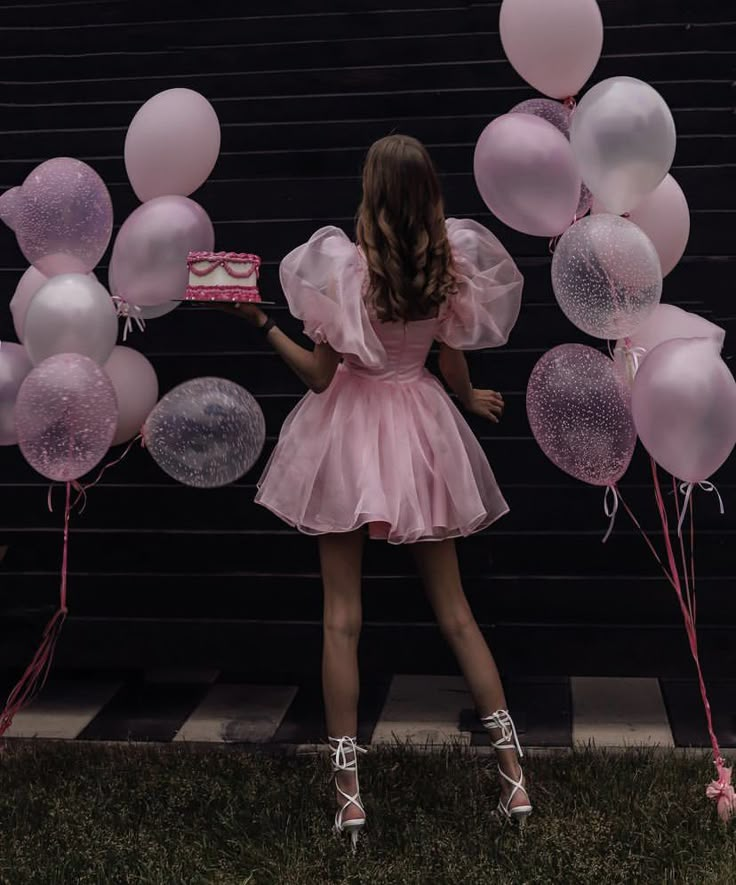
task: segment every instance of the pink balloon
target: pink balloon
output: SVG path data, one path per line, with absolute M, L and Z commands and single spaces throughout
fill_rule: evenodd
M 668 340 L 651 351 L 637 372 L 632 391 L 632 410 L 636 429 L 644 446 L 658 464 L 678 479 L 693 483 L 705 481 L 725 462 L 736 443 L 736 381 L 719 355 L 712 339 L 694 338 Z
M 0 197 L 0 218 L 11 230 L 15 230 L 15 224 L 19 203 L 19 198 L 21 191 L 20 187 L 13 187 L 3 193 Z
M 218 157 L 221 138 L 219 120 L 211 104 L 200 93 L 184 88 L 173 88 L 155 95 L 140 108 L 132 120 L 126 136 L 124 154 L 127 173 L 136 194 L 142 202 L 161 196 L 173 194 L 187 196 L 197 189 L 210 175 Z
M 146 419 L 158 401 L 159 386 L 156 373 L 150 362 L 139 352 L 128 347 L 116 346 L 104 368 L 115 390 L 118 408 L 118 421 L 113 446 L 130 440 L 139 433 Z
M 569 344 L 553 348 L 540 359 L 532 372 L 527 389 L 527 413 L 533 434 L 547 457 L 562 470 L 587 483 L 603 486 L 616 483 L 628 469 L 636 443 L 636 434 L 631 416 L 629 390 L 616 374 L 613 361 L 598 351 L 585 345 Z
M 542 118 L 557 128 L 569 141 L 570 137 L 570 125 L 571 109 L 560 102 L 547 99 L 534 98 L 524 101 L 513 107 L 509 113 L 523 113 Z M 579 201 L 575 214 L 575 218 L 579 219 L 589 211 L 593 202 L 593 196 L 585 184 L 581 182 Z
M 504 50 L 509 60 L 520 76 L 542 93 L 558 99 L 575 96 L 591 75 L 600 57 L 603 41 L 603 23 L 598 4 L 593 0 L 503 0 L 499 18 L 500 34 Z
M 140 206 L 125 220 L 116 238 L 111 256 L 110 277 L 113 293 L 129 303 L 141 306 L 158 306 L 184 297 L 188 279 L 187 255 L 191 251 L 211 251 L 214 246 L 214 229 L 206 212 L 195 202 L 185 197 L 171 195 L 154 198 Z
M 474 161 L 475 181 L 482 198 L 490 210 L 508 226 L 527 234 L 549 237 L 562 233 L 573 221 L 580 197 L 581 180 L 569 142 L 552 124 L 538 117 L 526 114 L 514 113 L 498 117 L 483 130 L 475 148 Z
M 690 216 L 688 204 L 682 189 L 671 175 L 667 174 L 663 181 L 628 213 L 628 218 L 645 232 L 654 245 L 659 256 L 663 276 L 667 275 L 677 264 L 683 255 L 689 238 L 690 228 Z M 609 211 L 596 199 L 593 203 L 593 213 Z
M 15 415 L 19 445 L 26 460 L 40 474 L 52 480 L 64 482 L 79 478 L 96 466 L 106 453 L 114 436 L 117 422 L 117 407 L 114 389 L 107 375 L 92 359 L 76 354 L 65 353 L 50 357 L 30 372 L 21 386 L 16 403 Z
M 24 327 L 26 314 L 32 298 L 49 278 L 32 266 L 25 271 L 18 284 L 10 303 L 10 308 L 15 330 L 20 341 L 24 341 Z
M 3 342 L 0 348 L 0 446 L 13 445 L 17 443 L 17 437 L 15 419 L 15 404 L 20 387 L 33 366 L 24 348 L 20 345 Z
M 15 228 L 19 245 L 27 260 L 48 276 L 66 273 L 88 273 L 96 266 L 106 249 L 111 237 L 113 221 L 112 204 L 108 190 L 99 175 L 88 165 L 78 160 L 66 157 L 59 157 L 39 164 L 24 181 L 18 200 Z
M 624 367 L 632 362 L 626 358 L 627 353 L 635 358 L 635 364 L 640 364 L 652 350 L 665 341 L 680 338 L 704 338 L 712 340 L 717 353 L 720 353 L 725 341 L 725 329 L 698 315 L 669 304 L 658 304 L 647 320 L 635 329 L 629 337 L 618 341 L 616 347 L 617 363 Z M 630 375 L 635 375 L 633 370 Z

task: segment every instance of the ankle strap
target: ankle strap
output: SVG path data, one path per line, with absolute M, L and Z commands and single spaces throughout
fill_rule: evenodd
M 521 747 L 513 720 L 507 710 L 499 710 L 494 713 L 481 718 L 481 722 L 484 728 L 488 730 L 495 729 L 500 729 L 501 733 L 501 737 L 496 740 L 491 739 L 492 746 L 496 749 L 516 749 L 520 758 L 524 755 Z
M 357 744 L 357 737 L 347 735 L 338 738 L 334 737 L 327 737 L 330 742 L 335 742 L 336 746 L 330 746 L 330 750 L 332 757 L 332 763 L 334 771 L 353 771 L 357 769 L 357 753 L 367 753 L 367 750 Z

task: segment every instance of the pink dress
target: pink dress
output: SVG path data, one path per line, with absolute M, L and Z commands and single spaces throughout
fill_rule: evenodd
M 312 534 L 347 532 L 369 524 L 371 536 L 396 544 L 466 536 L 491 524 L 509 510 L 480 444 L 436 377 L 424 365 L 434 339 L 462 351 L 504 345 L 519 313 L 523 278 L 513 261 L 493 233 L 472 220 L 447 219 L 447 229 L 459 277 L 457 292 L 443 305 L 439 317 L 406 323 L 382 323 L 370 316 L 363 297 L 366 266 L 362 254 L 341 229 L 325 226 L 281 261 L 280 280 L 292 314 L 304 322 L 305 332 L 314 342 L 327 342 L 344 357 L 329 388 L 321 394 L 308 393 L 287 418 L 278 442 L 260 480 L 256 501 L 302 532 Z

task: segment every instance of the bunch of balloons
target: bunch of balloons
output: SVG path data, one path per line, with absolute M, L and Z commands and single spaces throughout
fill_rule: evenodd
M 661 303 L 663 279 L 681 259 L 689 237 L 690 221 L 687 200 L 669 171 L 675 154 L 676 134 L 672 115 L 662 96 L 646 82 L 624 76 L 607 79 L 588 90 L 577 105 L 575 99 L 597 65 L 603 43 L 603 22 L 596 0 L 502 0 L 499 25 L 503 47 L 516 72 L 547 97 L 527 100 L 491 122 L 482 132 L 475 148 L 474 173 L 479 192 L 490 210 L 507 225 L 523 233 L 555 238 L 551 270 L 553 291 L 562 310 L 572 323 L 594 338 L 617 341 L 613 359 L 585 345 L 562 345 L 545 354 L 531 373 L 526 405 L 532 430 L 543 451 L 563 470 L 589 483 L 613 488 L 628 468 L 638 436 L 656 462 L 687 484 L 703 483 L 723 464 L 736 443 L 736 382 L 720 356 L 725 331 L 701 317 Z
M 140 319 L 163 315 L 178 306 L 187 285 L 187 253 L 214 248 L 214 229 L 205 211 L 188 196 L 208 178 L 219 154 L 220 128 L 214 109 L 203 96 L 188 89 L 171 89 L 154 96 L 138 110 L 127 132 L 124 154 L 129 179 L 142 204 L 124 221 L 113 244 L 108 276 L 110 293 L 93 273 L 111 241 L 114 211 L 107 187 L 92 167 L 74 158 L 58 157 L 38 165 L 21 184 L 0 196 L 0 218 L 15 232 L 20 249 L 31 265 L 20 279 L 10 305 L 19 344 L 3 343 L 0 347 L 0 445 L 18 445 L 29 464 L 46 478 L 62 482 L 74 482 L 98 465 L 110 446 L 133 440 L 149 418 L 145 442 L 160 465 L 176 479 L 194 486 L 217 486 L 237 479 L 253 466 L 266 439 L 263 416 L 255 400 L 240 387 L 222 379 L 196 379 L 159 400 L 159 383 L 152 364 L 139 351 L 118 345 L 118 315 Z M 198 419 L 187 422 L 188 457 L 185 469 L 163 454 L 164 442 L 181 454 L 184 439 L 174 440 L 169 428 L 180 425 L 182 389 Z

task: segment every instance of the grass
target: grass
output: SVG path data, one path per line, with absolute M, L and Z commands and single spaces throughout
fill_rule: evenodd
M 31 742 L 8 746 L 0 757 L 0 882 L 9 885 L 94 885 L 138 883 L 149 885 L 205 885 L 331 885 L 335 883 L 418 885 L 449 883 L 550 883 L 607 885 L 641 883 L 733 883 L 736 879 L 736 840 L 704 797 L 704 786 L 713 773 L 706 757 L 632 749 L 621 755 L 584 750 L 572 754 L 533 756 L 526 763 L 536 811 L 522 834 L 499 821 L 493 813 L 497 792 L 492 760 L 453 746 L 431 755 L 399 747 L 376 750 L 361 758 L 361 777 L 370 822 L 355 857 L 330 831 L 333 813 L 327 758 L 265 755 L 230 749 L 205 752 L 182 746 L 99 745 Z

